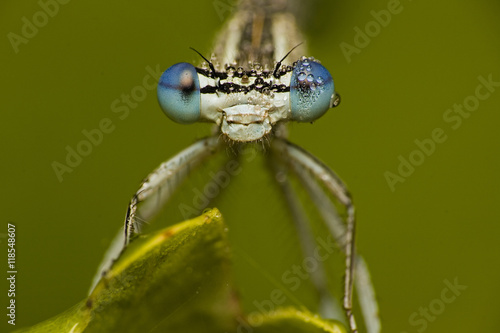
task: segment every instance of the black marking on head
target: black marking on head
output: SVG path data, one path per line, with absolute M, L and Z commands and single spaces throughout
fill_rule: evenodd
M 227 79 L 228 76 L 226 72 L 218 72 L 214 70 L 208 70 L 196 67 L 196 71 L 200 74 L 207 77 L 218 78 L 222 80 Z
M 226 93 L 227 94 L 239 92 L 248 93 L 254 90 L 260 93 L 263 93 L 268 91 L 277 93 L 290 91 L 290 87 L 284 84 L 270 84 L 264 81 L 257 84 L 247 85 L 249 86 L 232 83 L 224 83 L 217 87 L 208 85 L 200 89 L 200 92 L 203 94 Z
M 259 75 L 255 69 L 248 70 L 244 70 L 243 68 L 239 68 L 233 73 L 233 77 L 241 78 L 245 75 L 249 77 L 262 77 L 267 79 L 270 78 L 272 73 L 267 70 L 262 71 Z M 227 79 L 228 77 L 227 71 L 220 72 L 218 71 L 214 72 L 201 68 L 196 67 L 196 72 L 207 77 L 218 78 L 222 80 Z M 289 73 L 292 69 L 290 66 L 290 70 L 287 70 L 284 74 Z

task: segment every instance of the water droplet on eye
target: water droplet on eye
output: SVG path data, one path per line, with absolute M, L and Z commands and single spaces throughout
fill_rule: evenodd
M 309 65 L 309 61 L 310 60 L 306 59 L 301 63 L 305 66 L 308 66 Z
M 311 71 L 312 69 L 310 65 L 309 64 L 306 68 L 307 71 Z
M 316 80 L 317 83 L 320 84 L 324 83 L 324 79 L 320 76 L 318 76 Z
M 314 83 L 313 82 L 310 86 L 310 88 L 312 91 L 316 90 L 316 84 Z
M 300 73 L 299 73 L 297 77 L 299 81 L 304 81 L 306 78 L 306 73 L 302 72 Z
M 314 80 L 314 75 L 310 74 L 308 75 L 307 76 L 307 81 L 309 82 L 313 82 Z
M 238 67 L 237 72 L 238 76 L 243 76 L 241 75 L 245 74 L 245 72 L 243 68 L 244 67 Z

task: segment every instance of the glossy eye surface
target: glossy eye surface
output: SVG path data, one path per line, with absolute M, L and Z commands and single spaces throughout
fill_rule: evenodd
M 333 80 L 328 70 L 323 66 L 312 59 L 304 58 L 297 62 L 292 74 L 290 86 L 290 98 L 292 117 L 293 120 L 301 122 L 311 122 L 321 117 L 331 107 L 332 99 L 335 93 Z
M 172 66 L 165 71 L 160 78 L 157 89 L 157 95 L 160 106 L 163 111 L 169 118 L 178 123 L 187 124 L 196 122 L 200 117 L 200 85 L 197 72 L 194 66 L 188 63 L 179 63 Z

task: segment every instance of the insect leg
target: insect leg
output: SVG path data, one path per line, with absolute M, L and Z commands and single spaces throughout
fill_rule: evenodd
M 297 165 L 309 172 L 328 189 L 331 194 L 345 207 L 347 213 L 344 251 L 346 258 L 345 262 L 344 293 L 343 304 L 349 324 L 350 329 L 353 333 L 357 332 L 357 327 L 352 308 L 352 302 L 354 274 L 355 250 L 354 238 L 355 232 L 355 211 L 350 194 L 344 184 L 333 171 L 315 157 L 298 146 L 284 139 L 277 139 L 273 141 L 273 148 L 285 154 L 284 158 L 290 162 L 292 166 Z
M 282 192 L 292 215 L 304 256 L 305 257 L 315 258 L 315 251 L 317 246 L 309 220 L 297 195 L 289 179 L 289 172 L 294 170 L 290 170 L 283 159 L 281 154 L 272 153 L 270 156 L 269 165 Z M 340 308 L 332 297 L 327 285 L 326 274 L 323 262 L 318 261 L 318 268 L 311 272 L 311 279 L 320 298 L 320 314 L 326 318 L 333 318 L 337 317 L 342 313 Z
M 311 199 L 314 203 L 331 233 L 338 242 L 342 251 L 345 247 L 343 240 L 346 233 L 346 227 L 343 222 L 331 200 L 310 173 L 305 170 L 300 164 L 292 161 L 293 167 L 296 171 L 297 176 L 303 186 L 307 191 Z M 363 316 L 366 329 L 368 333 L 380 333 L 381 327 L 378 311 L 378 304 L 376 300 L 375 293 L 368 268 L 365 262 L 361 256 L 355 254 L 354 267 L 355 276 L 354 277 L 354 285 L 357 292 L 357 296 Z
M 147 177 L 142 183 L 139 189 L 133 196 L 129 204 L 125 220 L 125 247 L 140 232 L 141 220 L 148 220 L 159 212 L 164 203 L 170 198 L 172 194 L 186 178 L 192 169 L 212 155 L 220 148 L 221 143 L 216 136 L 212 136 L 199 140 L 162 164 L 151 173 Z M 141 207 L 140 212 L 140 218 L 137 216 L 139 212 L 138 205 L 144 202 L 146 207 Z

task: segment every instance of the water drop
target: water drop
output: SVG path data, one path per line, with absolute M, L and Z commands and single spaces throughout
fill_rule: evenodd
M 231 66 L 226 69 L 226 74 L 227 72 L 228 77 L 233 77 L 235 72 L 235 68 Z
M 264 84 L 264 80 L 260 77 L 258 77 L 255 81 L 255 86 L 260 89 L 261 88 L 262 88 Z
M 258 63 L 254 63 L 254 67 L 257 74 L 257 75 L 261 75 L 262 73 L 262 69 L 263 69 L 261 65 Z

